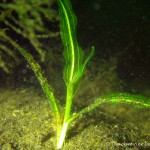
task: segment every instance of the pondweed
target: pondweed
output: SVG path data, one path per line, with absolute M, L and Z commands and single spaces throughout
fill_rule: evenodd
M 60 21 L 60 31 L 62 40 L 64 47 L 64 55 L 66 63 L 64 69 L 63 76 L 66 87 L 66 104 L 64 109 L 60 111 L 60 108 L 56 99 L 54 95 L 53 89 L 43 74 L 40 65 L 36 62 L 31 54 L 25 50 L 16 42 L 7 35 L 6 32 L 7 29 L 3 30 L 0 31 L 0 36 L 1 36 L 7 41 L 11 43 L 25 58 L 30 65 L 32 70 L 35 72 L 36 76 L 38 79 L 44 92 L 51 104 L 54 114 L 55 119 L 56 117 L 56 123 L 57 129 L 56 133 L 57 137 L 57 149 L 61 149 L 63 146 L 68 129 L 69 125 L 73 122 L 73 120 L 80 116 L 80 115 L 88 112 L 94 109 L 100 105 L 100 104 L 105 103 L 111 102 L 114 103 L 124 103 L 131 104 L 144 107 L 150 107 L 149 99 L 142 96 L 134 95 L 127 94 L 123 93 L 112 94 L 108 95 L 98 98 L 92 104 L 78 112 L 72 113 L 71 110 L 72 103 L 74 96 L 77 91 L 81 81 L 82 75 L 83 77 L 84 70 L 87 64 L 94 53 L 94 47 L 92 47 L 90 54 L 84 60 L 84 53 L 82 49 L 78 43 L 76 36 L 76 30 L 77 20 L 75 15 L 73 11 L 69 0 L 57 0 L 61 20 Z

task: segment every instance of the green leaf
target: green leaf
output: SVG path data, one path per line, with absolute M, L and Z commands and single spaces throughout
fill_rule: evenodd
M 150 99 L 146 97 L 139 95 L 134 95 L 126 93 L 111 93 L 113 94 L 108 94 L 99 98 L 96 100 L 91 104 L 87 107 L 78 112 L 69 119 L 68 122 L 72 121 L 73 120 L 81 115 L 86 113 L 90 111 L 95 109 L 96 108 L 100 105 L 104 103 L 111 103 L 118 104 L 120 103 L 132 105 L 136 107 L 145 108 L 150 108 Z
M 76 36 L 77 19 L 73 11 L 69 0 L 57 0 L 60 13 L 60 18 L 61 18 L 60 22 L 61 36 L 64 47 L 64 55 L 66 62 L 66 64 L 64 70 L 64 75 L 63 73 L 64 80 L 67 86 L 70 84 L 74 84 L 75 87 L 78 87 L 79 83 L 78 81 L 82 76 L 86 65 L 92 56 L 94 52 L 94 48 L 93 47 L 89 55 L 84 62 L 84 55 L 83 51 L 78 43 Z M 75 89 L 76 91 L 76 88 Z
M 24 49 L 10 37 L 5 33 L 7 30 L 8 29 L 3 29 L 1 30 L 0 31 L 0 37 L 2 37 L 7 41 L 15 48 L 19 51 L 22 56 L 26 59 L 29 64 L 31 68 L 34 72 L 41 85 L 41 87 L 42 87 L 45 94 L 50 102 L 53 109 L 55 115 L 57 119 L 60 118 L 59 109 L 56 98 L 55 99 L 53 89 L 49 83 L 48 85 L 48 82 L 45 76 L 44 75 L 42 70 L 40 66 L 35 60 L 31 54 L 29 53 Z

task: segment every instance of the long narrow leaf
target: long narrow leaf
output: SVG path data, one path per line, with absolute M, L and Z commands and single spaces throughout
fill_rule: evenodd
M 78 43 L 76 36 L 77 19 L 73 11 L 69 0 L 57 0 L 60 13 L 60 19 L 61 17 L 60 24 L 61 32 L 61 36 L 64 47 L 64 55 L 66 62 L 66 64 L 64 70 L 64 78 L 66 85 L 67 85 L 75 80 L 74 85 L 81 76 L 82 78 L 83 72 L 83 71 L 87 63 L 90 59 L 92 56 L 94 52 L 94 49 L 92 49 L 92 51 L 89 55 L 85 61 L 85 63 L 83 63 L 83 51 Z
M 105 96 L 103 96 L 94 101 L 94 103 L 93 103 L 87 107 L 83 109 L 74 115 L 68 120 L 69 122 L 80 116 L 82 114 L 84 114 L 94 109 L 100 105 L 100 104 L 107 103 L 115 103 L 115 104 L 119 103 L 123 103 L 132 105 L 136 107 L 149 108 L 150 108 L 150 99 L 146 97 L 139 95 L 133 95 L 125 93 L 117 93 L 113 94 L 109 94 Z
M 0 36 L 1 36 L 7 41 L 13 45 L 11 46 L 14 46 L 27 61 L 29 64 L 31 68 L 34 72 L 42 87 L 45 94 L 50 102 L 55 115 L 58 120 L 60 114 L 58 105 L 55 96 L 54 98 L 54 93 L 52 88 L 50 84 L 48 84 L 48 82 L 41 69 L 40 65 L 34 60 L 33 56 L 24 49 L 21 46 L 8 36 L 7 36 L 5 32 L 7 30 L 6 29 L 0 30 Z

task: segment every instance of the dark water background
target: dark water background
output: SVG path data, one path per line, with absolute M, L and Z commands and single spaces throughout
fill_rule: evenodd
M 87 54 L 91 46 L 95 46 L 95 54 L 92 62 L 99 64 L 99 68 L 102 68 L 101 62 L 109 62 L 110 59 L 114 58 L 116 61 L 116 71 L 123 89 L 127 92 L 142 94 L 149 96 L 150 94 L 149 90 L 150 88 L 150 42 L 150 1 L 146 0 L 105 0 L 80 0 L 82 1 L 71 0 L 73 7 L 78 19 L 78 38 L 81 45 Z M 36 78 L 34 74 L 24 59 L 20 64 L 16 65 L 16 66 L 11 74 L 7 74 L 0 68 L 0 87 L 13 85 L 19 87 L 23 85 L 26 86 L 35 85 L 37 88 L 38 84 Z M 54 49 L 56 55 L 60 56 L 61 59 L 63 59 L 62 55 L 63 51 L 60 38 L 59 37 L 49 42 L 48 41 L 42 42 L 47 43 L 51 50 Z M 62 71 L 63 65 L 60 65 L 60 61 L 56 59 L 56 61 L 52 66 L 56 72 L 60 72 L 60 76 L 62 79 Z M 49 70 L 49 63 L 52 60 L 48 58 L 45 64 L 41 64 L 44 71 L 45 70 Z M 21 39 L 23 44 L 27 47 L 31 47 L 26 40 Z M 58 23 L 52 25 L 53 30 L 58 30 Z M 38 54 L 33 52 L 32 53 L 36 59 L 38 58 Z M 47 76 L 50 76 L 48 71 L 46 71 Z M 57 9 L 57 5 L 53 8 Z M 56 76 L 55 72 L 53 75 Z

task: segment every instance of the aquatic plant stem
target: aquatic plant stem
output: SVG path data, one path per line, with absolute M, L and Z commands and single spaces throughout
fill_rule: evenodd
M 57 143 L 57 148 L 60 149 L 61 149 L 65 140 L 65 138 L 66 136 L 69 123 L 68 120 L 70 119 L 71 115 L 71 109 L 73 97 L 73 86 L 70 82 L 70 86 L 69 84 L 67 88 L 66 99 L 66 103 L 65 112 L 63 124 L 60 132 L 59 139 Z
M 69 122 L 64 122 L 61 130 L 59 138 L 57 142 L 57 148 L 60 149 L 62 148 L 64 143 L 67 132 L 68 128 Z
M 73 95 L 73 87 L 71 83 L 70 86 L 69 84 L 67 88 L 66 101 L 65 114 L 64 118 L 64 122 L 66 122 L 70 117 L 72 103 Z

